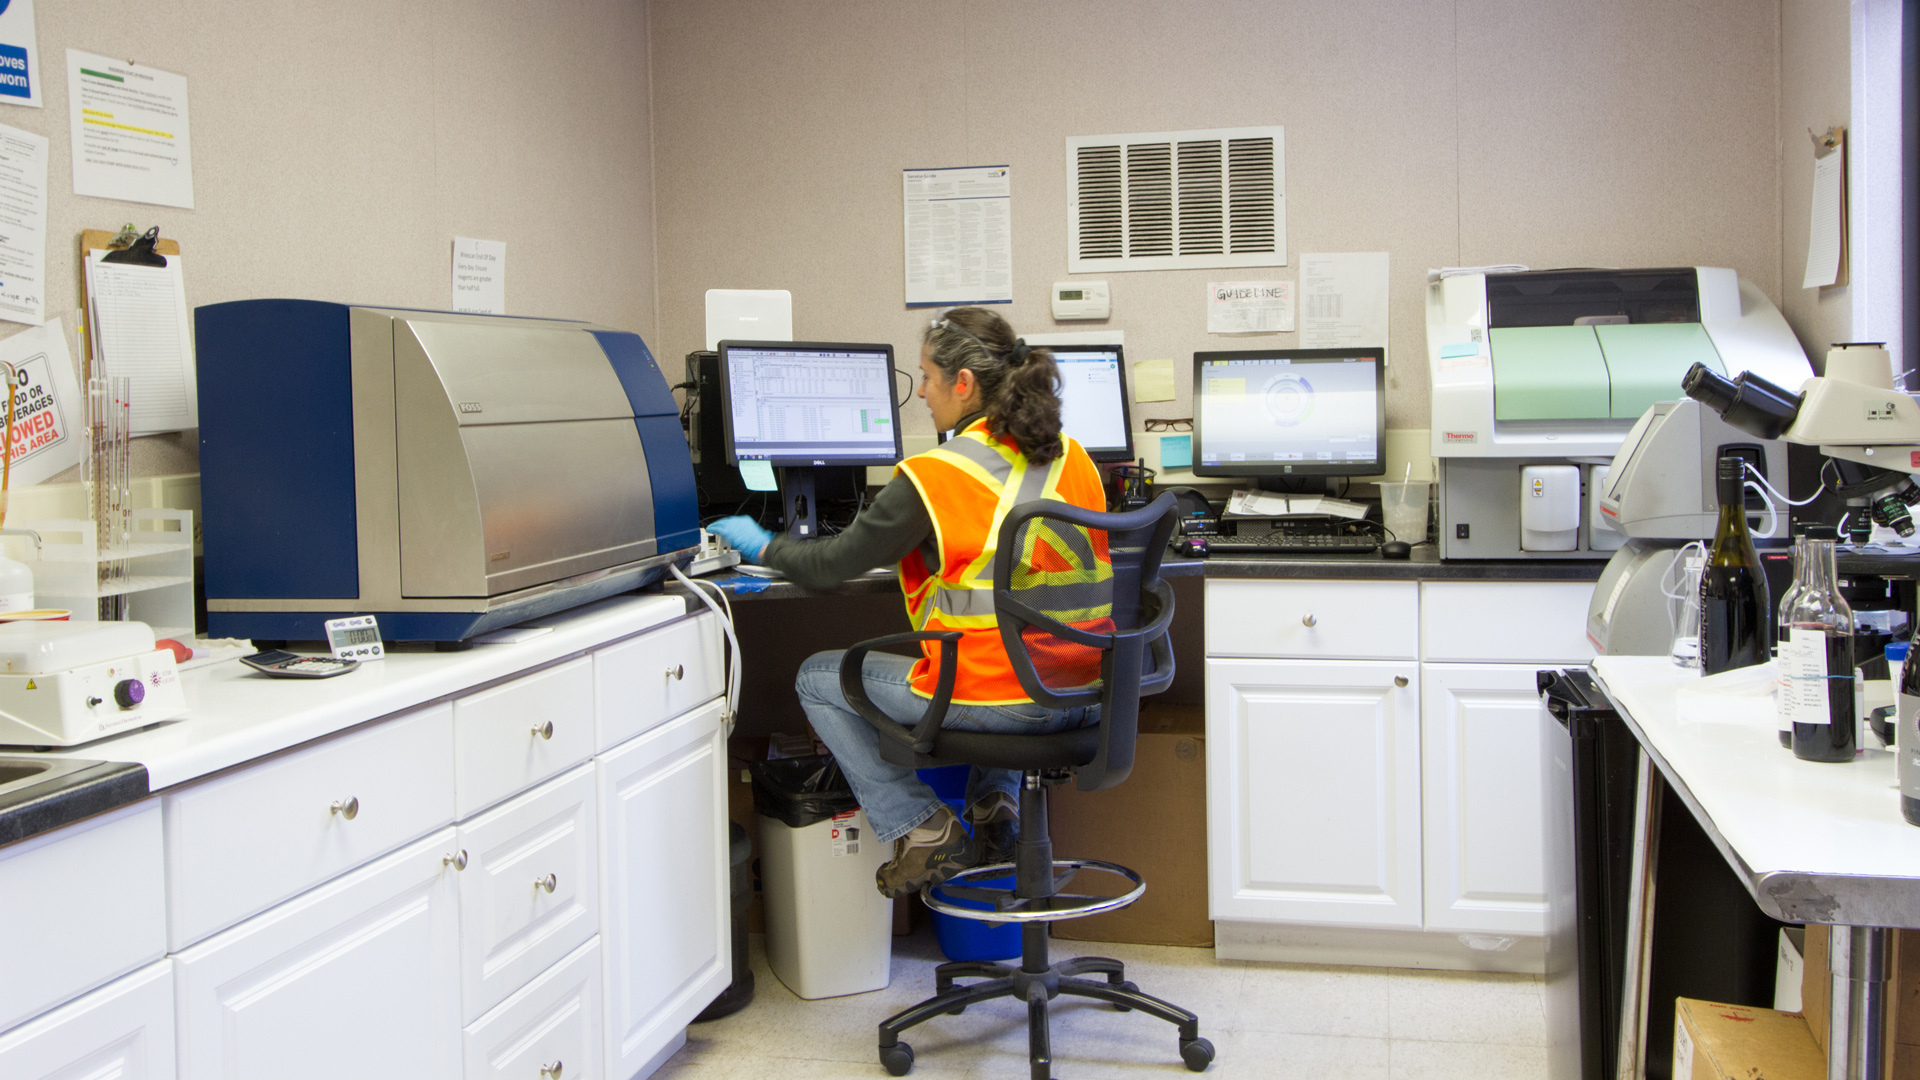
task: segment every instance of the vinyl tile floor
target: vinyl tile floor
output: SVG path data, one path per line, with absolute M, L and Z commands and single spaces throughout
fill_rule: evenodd
M 1547 1074 L 1541 979 L 1532 976 L 1220 961 L 1207 949 L 1055 941 L 1053 956 L 1104 955 L 1120 959 L 1143 991 L 1195 1012 L 1218 1054 L 1206 1076 L 1271 1080 L 1539 1080 Z M 933 967 L 943 959 L 929 930 L 895 939 L 891 985 L 880 991 L 809 1002 L 794 995 L 768 970 L 760 936 L 751 939 L 756 991 L 751 1005 L 730 1017 L 690 1027 L 687 1044 L 654 1075 L 661 1080 L 886 1080 L 877 1058 L 876 1029 L 879 1020 L 933 994 Z M 1052 1008 L 1053 1076 L 1067 1080 L 1190 1076 L 1179 1059 L 1175 1027 L 1159 1019 L 1061 996 Z M 1029 1077 L 1025 1006 L 1004 998 L 929 1021 L 905 1034 L 916 1055 L 911 1076 L 927 1080 Z

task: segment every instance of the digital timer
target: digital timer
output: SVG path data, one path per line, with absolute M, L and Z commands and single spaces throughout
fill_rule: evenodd
M 324 624 L 329 649 L 334 659 L 362 661 L 381 659 L 385 654 L 375 616 L 363 615 L 327 620 Z

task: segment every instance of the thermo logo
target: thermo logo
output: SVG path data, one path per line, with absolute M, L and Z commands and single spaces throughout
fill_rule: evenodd
M 1472 444 L 1478 442 L 1478 431 L 1461 432 L 1457 431 L 1443 431 L 1443 438 L 1446 443 L 1451 445 L 1460 444 Z

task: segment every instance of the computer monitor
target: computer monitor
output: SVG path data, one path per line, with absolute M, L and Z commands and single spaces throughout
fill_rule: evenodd
M 1194 353 L 1194 473 L 1199 476 L 1246 477 L 1279 482 L 1291 477 L 1313 478 L 1378 475 L 1384 470 L 1384 350 L 1378 347 L 1335 349 L 1269 349 Z
M 870 466 L 894 464 L 903 455 L 891 344 L 727 341 L 718 343 L 727 461 L 761 460 L 777 466 Z
M 1077 440 L 1095 461 L 1130 461 L 1133 455 L 1125 362 L 1121 345 L 1057 345 L 1048 347 L 1059 369 L 1063 432 Z

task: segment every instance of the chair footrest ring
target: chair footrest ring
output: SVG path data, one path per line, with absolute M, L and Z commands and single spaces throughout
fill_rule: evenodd
M 1014 888 L 971 885 L 970 879 L 1005 877 L 1014 872 L 1013 864 L 1003 863 L 974 867 L 959 872 L 940 885 L 922 892 L 923 902 L 931 909 L 953 917 L 999 923 L 1049 922 L 1077 918 L 1123 908 L 1138 899 L 1145 890 L 1144 880 L 1137 872 L 1117 864 L 1086 859 L 1054 859 L 1052 863 L 1054 881 L 1060 885 L 1083 870 L 1115 875 L 1131 883 L 1131 888 L 1122 895 L 1111 897 L 1059 894 L 1043 897 L 1019 897 Z M 968 907 L 940 894 L 949 889 L 963 889 L 977 901 L 992 904 L 990 908 Z

